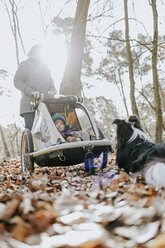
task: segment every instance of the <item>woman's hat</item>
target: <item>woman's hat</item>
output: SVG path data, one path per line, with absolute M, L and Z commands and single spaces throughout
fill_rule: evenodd
M 42 47 L 41 45 L 34 45 L 30 50 L 28 54 L 28 57 L 38 56 L 41 55 Z

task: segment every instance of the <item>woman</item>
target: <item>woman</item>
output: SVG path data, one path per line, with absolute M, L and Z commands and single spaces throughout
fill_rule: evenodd
M 24 118 L 25 122 L 25 128 L 32 129 L 33 122 L 34 118 L 34 111 L 31 106 L 31 102 L 37 97 L 41 94 L 44 94 L 45 99 L 46 98 L 52 98 L 56 91 L 53 80 L 52 78 L 49 70 L 43 61 L 41 57 L 41 53 L 42 47 L 38 45 L 32 47 L 28 54 L 28 58 L 20 64 L 15 74 L 14 79 L 14 84 L 17 89 L 21 91 L 22 97 L 20 103 L 20 115 Z

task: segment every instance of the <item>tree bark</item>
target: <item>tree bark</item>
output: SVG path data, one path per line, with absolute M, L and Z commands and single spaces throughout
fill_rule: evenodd
M 19 128 L 16 126 L 16 123 L 14 123 L 15 131 L 15 138 L 17 149 L 17 154 L 20 155 L 20 147 L 18 137 Z
M 158 15 L 157 11 L 156 0 L 152 0 L 152 4 L 153 20 L 153 40 L 152 59 L 152 71 L 153 77 L 154 95 L 155 108 L 156 120 L 156 124 L 155 137 L 155 141 L 157 142 L 161 142 L 162 140 L 163 121 L 162 117 L 161 100 L 159 90 L 159 84 L 157 68 L 157 54 L 158 36 Z
M 128 10 L 127 1 L 129 0 L 124 0 L 124 6 L 125 22 L 125 33 L 126 45 L 128 60 L 129 71 L 130 87 L 130 95 L 131 103 L 132 113 L 138 116 L 139 117 L 138 109 L 137 106 L 135 98 L 135 84 L 133 68 L 133 62 L 131 50 L 130 46 L 129 35 L 129 29 L 128 14 Z
M 160 91 L 160 96 L 161 100 L 162 112 L 163 114 L 165 111 L 165 93 L 162 88 L 160 84 L 159 83 Z M 165 124 L 163 121 L 163 131 L 165 131 Z M 162 118 L 163 120 L 163 115 Z
M 72 34 L 70 46 L 69 53 L 65 70 L 61 84 L 60 89 L 60 94 L 67 95 L 81 95 L 82 84 L 80 79 L 81 73 L 82 59 L 84 47 L 85 37 L 86 27 L 87 17 L 90 0 L 78 0 L 78 2 L 75 16 Z
M 3 144 L 6 157 L 9 158 L 10 156 L 10 155 L 7 145 L 4 134 L 1 124 L 0 127 L 0 133 L 2 138 L 2 142 Z
M 121 88 L 121 94 L 125 109 L 126 110 L 127 118 L 129 118 L 129 113 L 128 109 L 125 95 L 124 90 L 124 89 L 121 77 L 120 72 L 120 70 L 118 70 L 119 81 Z

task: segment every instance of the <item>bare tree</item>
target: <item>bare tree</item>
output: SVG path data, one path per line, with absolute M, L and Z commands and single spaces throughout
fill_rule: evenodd
M 5 137 L 2 126 L 0 124 L 0 133 L 2 138 L 2 142 L 4 147 L 5 154 L 7 158 L 11 156 L 10 155 L 7 145 Z
M 128 8 L 127 3 L 128 5 L 128 0 L 124 0 L 124 5 L 125 23 L 125 33 L 126 45 L 128 60 L 129 71 L 130 87 L 130 97 L 131 103 L 132 113 L 137 115 L 139 117 L 138 109 L 137 106 L 135 98 L 135 82 L 134 77 L 133 64 L 133 60 L 131 50 L 129 38 L 129 30 L 128 13 Z
M 71 40 L 69 53 L 65 70 L 62 80 L 60 88 L 60 94 L 69 95 L 81 95 L 82 84 L 80 78 L 81 75 L 82 59 L 84 47 L 85 37 L 86 27 L 87 17 L 90 0 L 78 0 L 76 12 L 74 20 L 72 35 Z
M 118 88 L 119 92 L 123 101 L 124 106 L 126 111 L 127 117 L 128 119 L 129 117 L 129 113 L 126 100 L 126 96 L 125 96 L 123 84 L 121 76 L 120 69 L 118 69 L 118 76 L 119 80 L 120 88 L 119 88 L 117 82 L 116 84 L 119 89 Z
M 13 141 L 15 139 L 17 150 L 17 154 L 20 155 L 20 146 L 18 136 L 20 130 L 19 126 L 18 128 L 15 122 L 14 124 L 15 132 L 13 137 Z
M 105 56 L 104 57 L 99 66 L 98 73 L 108 80 L 110 83 L 114 83 L 116 86 L 118 90 L 124 105 L 127 117 L 129 117 L 129 113 L 127 103 L 127 101 L 124 89 L 124 82 L 123 77 L 124 79 L 124 74 L 127 73 L 127 55 L 125 47 L 125 41 L 123 38 L 123 34 L 120 29 L 119 31 L 115 30 L 116 31 L 111 32 L 105 44 L 103 45 L 107 47 L 107 55 Z
M 23 42 L 23 40 L 21 34 L 19 22 L 18 15 L 18 8 L 15 1 L 13 0 L 8 0 L 9 5 L 8 7 L 7 1 L 5 1 L 1 0 L 3 4 L 5 7 L 6 11 L 8 15 L 10 26 L 14 39 L 15 44 L 16 54 L 17 65 L 19 65 L 19 41 L 24 52 L 25 54 L 25 48 Z
M 157 142 L 161 142 L 162 140 L 163 123 L 162 114 L 161 101 L 159 88 L 160 88 L 158 76 L 157 65 L 157 61 L 158 43 L 158 15 L 157 11 L 156 0 L 151 0 L 150 4 L 151 4 L 153 15 L 153 39 L 152 58 L 152 69 L 154 94 L 155 108 L 156 120 L 156 124 L 155 141 Z
M 16 126 L 16 123 L 14 123 L 8 127 L 8 136 L 9 140 L 12 153 L 12 154 L 14 158 L 16 154 L 19 155 L 20 155 L 20 149 L 19 136 L 20 128 Z

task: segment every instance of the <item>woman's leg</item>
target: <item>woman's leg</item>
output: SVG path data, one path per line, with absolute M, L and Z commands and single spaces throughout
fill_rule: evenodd
M 33 121 L 34 121 L 34 117 L 35 113 L 33 112 L 28 112 L 30 113 L 26 113 L 23 115 L 25 123 L 25 128 L 29 129 L 30 131 L 32 129 Z

